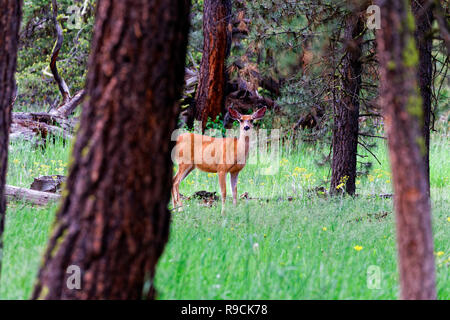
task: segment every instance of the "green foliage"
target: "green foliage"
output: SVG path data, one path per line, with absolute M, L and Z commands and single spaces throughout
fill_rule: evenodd
M 60 99 L 60 95 L 57 85 L 54 81 L 49 66 L 50 60 L 55 41 L 54 27 L 52 19 L 52 12 L 51 1 L 43 0 L 25 1 L 24 5 L 18 61 L 18 68 L 16 76 L 18 87 L 18 97 L 15 107 L 15 111 L 44 111 Z M 67 82 L 72 94 L 84 87 L 87 70 L 87 63 L 94 22 L 94 1 L 90 0 L 84 16 L 82 18 L 82 30 L 68 28 L 68 8 L 75 4 L 70 0 L 59 0 L 58 17 L 64 31 L 64 43 L 59 55 L 57 64 L 60 75 Z

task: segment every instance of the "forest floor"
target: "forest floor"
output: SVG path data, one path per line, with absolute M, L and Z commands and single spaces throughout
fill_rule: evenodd
M 207 207 L 199 200 L 185 200 L 185 211 L 173 213 L 170 240 L 159 263 L 155 281 L 160 299 L 396 299 L 398 295 L 398 282 L 395 237 L 395 221 L 392 208 L 392 199 L 375 196 L 392 193 L 390 173 L 385 142 L 379 140 L 375 152 L 382 165 L 372 159 L 371 174 L 357 179 L 357 197 L 329 197 L 313 188 L 325 186 L 322 182 L 329 174 L 329 167 L 317 165 L 329 151 L 329 147 L 302 145 L 292 150 L 283 149 L 283 156 L 276 162 L 281 166 L 275 175 L 262 175 L 261 166 L 249 164 L 239 176 L 238 193 L 248 192 L 249 198 L 260 198 L 256 200 L 239 199 L 237 207 L 233 207 L 229 198 L 226 218 L 220 216 L 220 204 Z M 25 299 L 29 298 L 54 217 L 57 204 L 40 209 L 24 203 L 12 202 L 8 207 L 4 238 L 3 268 L 1 272 L 0 299 Z M 450 154 L 448 135 L 434 134 L 432 138 L 431 159 L 431 187 L 438 298 L 450 300 Z M 28 142 L 11 143 L 9 159 L 8 184 L 28 188 L 36 176 L 43 175 L 66 174 L 71 146 L 58 141 L 44 150 L 32 147 Z M 215 191 L 220 194 L 216 175 L 196 171 L 183 180 L 179 191 L 187 197 L 200 190 Z M 228 181 L 228 198 L 232 197 Z

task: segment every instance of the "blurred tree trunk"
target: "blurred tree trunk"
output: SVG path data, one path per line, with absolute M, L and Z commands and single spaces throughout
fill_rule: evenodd
M 358 136 L 359 125 L 358 121 L 359 117 L 359 106 L 360 108 L 359 96 L 361 85 L 361 80 L 362 64 L 360 59 L 362 55 L 362 45 L 364 26 L 364 20 L 355 13 L 350 13 L 346 19 L 346 23 L 344 35 L 345 55 L 342 61 L 341 78 L 341 90 L 340 99 L 334 104 L 334 121 L 332 145 L 333 146 L 332 173 L 330 193 L 334 194 L 344 190 L 349 194 L 354 195 L 355 189 Z
M 382 1 L 381 17 L 382 21 L 381 29 L 377 31 L 380 67 L 381 88 L 380 93 L 380 104 L 383 109 L 389 149 L 395 195 L 394 202 L 396 214 L 396 220 L 401 294 L 402 299 L 436 299 L 435 280 L 435 269 L 433 251 L 433 241 L 431 223 L 431 212 L 426 171 L 424 160 L 426 149 L 425 142 L 422 134 L 423 122 L 423 110 L 416 79 L 419 57 L 413 35 L 414 29 L 414 18 L 408 10 L 405 1 Z
M 100 0 L 97 5 L 97 15 L 87 83 L 87 95 L 89 99 L 84 106 L 79 130 L 73 154 L 73 162 L 66 184 L 65 198 L 56 218 L 56 222 L 44 259 L 33 295 L 33 299 L 139 299 L 146 295 L 143 291 L 145 281 L 153 281 L 156 264 L 168 239 L 170 214 L 167 208 L 172 180 L 171 135 L 176 126 L 184 74 L 184 67 L 189 25 L 190 0 Z M 81 272 L 81 287 L 76 291 L 76 271 L 77 267 Z M 148 298 L 154 298 L 153 287 L 147 294 Z
M 204 132 L 208 118 L 215 120 L 220 113 L 224 114 L 225 109 L 226 59 L 229 54 L 231 43 L 231 33 L 229 29 L 229 25 L 232 5 L 230 0 L 204 0 L 203 27 L 203 34 L 204 38 L 203 51 L 199 74 L 199 83 L 196 94 L 196 119 L 202 121 L 202 129 Z
M 417 76 L 419 80 L 420 91 L 422 99 L 422 105 L 424 116 L 424 120 L 422 129 L 422 133 L 425 141 L 426 152 L 424 154 L 424 159 L 428 184 L 428 193 L 429 191 L 429 157 L 430 135 L 430 118 L 431 114 L 432 84 L 432 33 L 431 29 L 433 18 L 432 6 L 430 5 L 428 0 L 416 0 L 411 2 L 413 14 L 415 15 L 416 29 L 414 34 L 419 54 L 419 63 Z
M 3 244 L 3 234 L 6 210 L 5 191 L 6 178 L 8 163 L 8 157 L 9 135 L 11 119 L 11 110 L 15 99 L 14 95 L 16 90 L 15 78 L 14 76 L 16 69 L 18 44 L 21 14 L 22 1 L 11 0 L 2 1 L 0 15 L 0 272 L 1 270 Z

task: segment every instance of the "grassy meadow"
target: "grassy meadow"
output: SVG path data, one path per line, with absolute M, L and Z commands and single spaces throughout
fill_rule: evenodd
M 392 192 L 389 165 L 384 141 L 378 140 L 375 152 L 382 165 L 374 161 L 370 174 L 357 179 L 357 197 L 329 197 L 312 189 L 319 186 L 328 186 L 329 167 L 317 165 L 329 151 L 329 147 L 314 146 L 303 144 L 296 148 L 284 149 L 282 156 L 278 159 L 279 169 L 274 175 L 262 175 L 259 165 L 248 165 L 239 176 L 238 193 L 248 192 L 249 197 L 258 199 L 239 199 L 237 208 L 232 206 L 229 182 L 227 188 L 228 193 L 227 214 L 225 218 L 220 215 L 220 204 L 208 207 L 198 200 L 186 200 L 184 212 L 173 212 L 170 241 L 158 266 L 155 282 L 160 299 L 396 299 L 398 295 L 398 282 L 395 239 L 395 220 L 392 211 L 392 199 L 375 196 Z M 57 205 L 44 208 L 33 207 L 25 203 L 14 202 L 9 204 L 4 236 L 3 268 L 1 272 L 0 299 L 29 299 Z M 450 299 L 450 190 L 449 186 L 450 166 L 449 135 L 435 134 L 432 138 L 431 161 L 431 187 L 438 295 L 440 299 Z M 66 174 L 71 146 L 59 141 L 43 150 L 24 142 L 11 143 L 9 161 L 8 184 L 28 188 L 35 177 L 41 175 Z M 195 170 L 181 183 L 180 192 L 188 196 L 199 190 L 215 191 L 220 195 L 217 176 Z M 368 270 L 372 265 L 381 272 L 377 287 L 368 286 Z

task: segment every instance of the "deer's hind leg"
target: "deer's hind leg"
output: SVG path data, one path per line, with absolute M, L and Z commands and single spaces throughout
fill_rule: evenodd
M 182 207 L 182 202 L 180 198 L 179 187 L 180 184 L 185 177 L 194 169 L 194 165 L 190 164 L 180 164 L 176 175 L 174 176 L 173 181 L 172 193 L 173 205 L 174 208 L 178 207 L 179 211 L 181 211 Z

